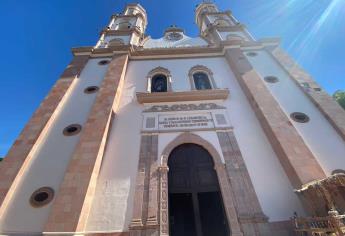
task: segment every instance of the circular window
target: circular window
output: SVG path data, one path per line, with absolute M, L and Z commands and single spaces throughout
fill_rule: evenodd
M 84 89 L 84 93 L 89 94 L 91 94 L 96 92 L 100 89 L 99 88 L 98 86 L 90 86 Z
M 110 60 L 102 60 L 98 62 L 98 65 L 106 65 L 110 63 Z
M 54 191 L 52 188 L 48 187 L 44 187 L 40 188 L 33 193 L 32 194 L 30 198 L 30 204 L 34 207 L 41 207 L 50 203 L 52 200 L 54 196 Z
M 337 170 L 332 171 L 332 175 L 337 174 L 345 174 L 345 170 L 339 169 L 335 169 Z
M 254 57 L 258 55 L 256 52 L 248 52 L 246 55 L 250 57 Z
M 274 76 L 267 76 L 263 79 L 267 82 L 270 83 L 276 83 L 280 80 L 276 77 Z
M 301 123 L 307 123 L 310 119 L 306 114 L 299 112 L 295 112 L 291 114 L 290 117 L 295 121 Z
M 82 129 L 81 125 L 77 124 L 73 124 L 68 126 L 63 130 L 63 134 L 66 136 L 72 136 L 78 134 L 81 130 Z

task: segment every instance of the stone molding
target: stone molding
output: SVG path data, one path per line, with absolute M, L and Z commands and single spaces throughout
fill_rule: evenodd
M 268 90 L 258 74 L 253 68 L 240 49 L 228 49 L 226 55 L 228 62 L 253 109 L 269 141 L 288 177 L 294 188 L 298 189 L 304 184 L 315 180 L 324 178 L 325 174 L 321 167 L 299 134 L 277 102 Z
M 330 96 L 324 91 L 320 90 L 320 86 L 313 80 L 311 76 L 304 71 L 291 57 L 280 48 L 276 46 L 276 48 L 272 50 L 268 50 L 273 57 L 277 60 L 298 86 L 316 106 L 342 138 L 345 142 L 345 110 Z M 311 88 L 309 89 L 303 85 L 307 84 Z
M 230 93 L 228 89 L 212 89 L 208 90 L 198 90 L 178 92 L 167 92 L 147 93 L 137 92 L 136 94 L 138 103 L 143 104 L 148 103 L 171 102 L 190 101 L 213 100 L 224 100 L 228 98 L 229 94 Z
M 205 110 L 212 110 L 227 109 L 223 106 L 221 106 L 214 103 L 202 103 L 200 104 L 184 104 L 164 105 L 156 105 L 144 110 L 143 112 L 145 113 L 158 112 L 163 112 L 182 111 L 186 111 Z
M 88 216 L 90 212 L 95 191 L 98 176 L 109 131 L 113 117 L 113 109 L 119 95 L 118 91 L 125 74 L 127 66 L 128 58 L 127 54 L 115 55 L 109 65 L 108 70 L 103 81 L 95 102 L 92 107 L 87 121 L 80 135 L 80 139 L 74 151 L 59 190 L 55 199 L 48 219 L 44 231 L 47 232 L 81 232 L 85 231 Z M 67 211 L 65 206 L 69 206 Z
M 1 163 L 0 168 L 0 173 L 2 173 L 0 177 L 0 217 L 6 209 L 14 193 L 16 188 L 27 168 L 30 164 L 33 153 L 42 140 L 42 137 L 45 135 L 58 112 L 59 108 L 65 99 L 69 94 L 68 92 L 74 81 L 80 74 L 89 59 L 89 56 L 75 56 L 72 61 L 68 66 L 39 107 L 35 112 L 11 148 L 6 156 Z

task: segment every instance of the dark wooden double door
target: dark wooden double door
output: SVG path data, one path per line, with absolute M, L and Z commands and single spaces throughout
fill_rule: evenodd
M 170 232 L 170 236 L 229 236 L 229 228 L 224 209 L 217 176 L 214 167 L 213 161 L 208 151 L 198 145 L 192 144 L 184 144 L 174 149 L 171 154 L 168 161 L 169 171 L 168 179 L 169 183 L 169 210 Z

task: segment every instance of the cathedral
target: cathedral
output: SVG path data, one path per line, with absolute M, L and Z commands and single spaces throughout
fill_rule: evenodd
M 231 11 L 218 8 L 214 3 L 205 2 L 196 6 L 194 14 L 199 37 L 188 37 L 183 29 L 173 25 L 167 28 L 161 38 L 155 39 L 145 34 L 149 17 L 141 4 L 128 4 L 122 13 L 113 15 L 94 46 L 72 48 L 73 59 L 26 125 L 0 165 L 0 234 L 19 236 L 53 235 L 120 236 L 291 236 L 317 227 L 329 230 L 334 229 L 335 235 L 344 235 L 345 185 L 345 111 L 302 69 L 280 47 L 278 38 L 255 39 L 241 22 L 237 21 Z M 307 223 L 325 218 L 324 225 Z

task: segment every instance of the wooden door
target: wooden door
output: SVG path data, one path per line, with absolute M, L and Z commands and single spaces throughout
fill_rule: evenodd
M 168 177 L 169 201 L 169 210 L 170 232 L 170 236 L 210 236 L 225 236 L 229 235 L 229 229 L 224 210 L 223 203 L 219 188 L 219 185 L 212 158 L 209 153 L 205 149 L 198 145 L 192 144 L 183 144 L 174 149 L 169 157 L 168 163 L 169 169 Z

